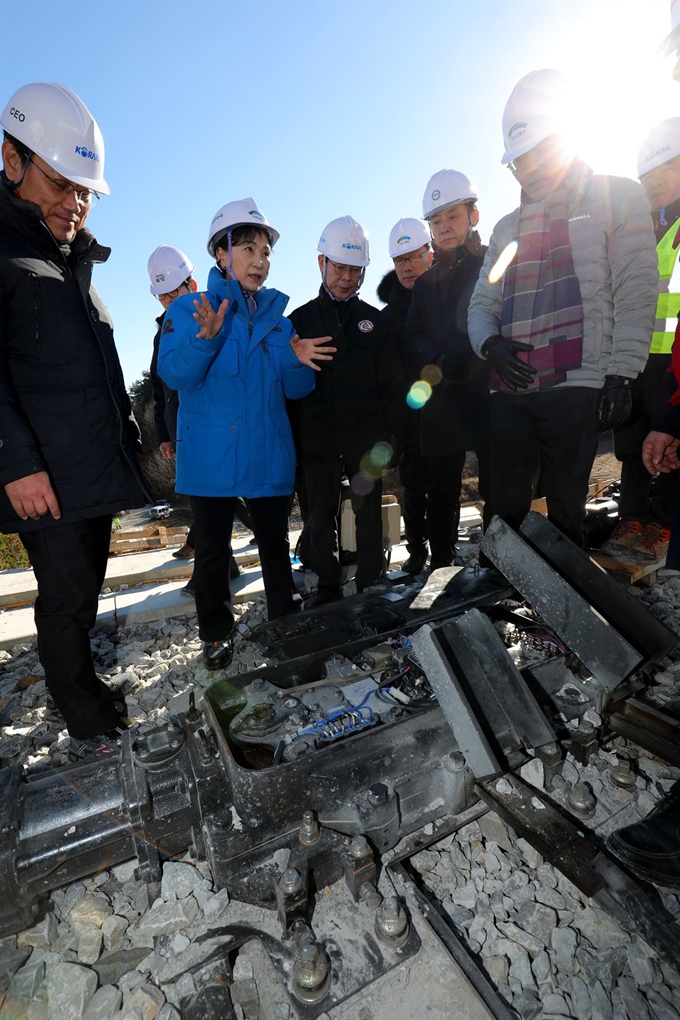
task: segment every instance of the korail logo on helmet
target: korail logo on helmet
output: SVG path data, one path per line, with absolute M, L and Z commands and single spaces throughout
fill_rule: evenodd
M 165 277 L 164 274 L 160 274 L 155 277 L 155 281 L 156 283 L 160 283 L 165 281 Z
M 431 195 L 431 199 L 435 201 L 439 199 L 441 194 L 439 190 L 434 190 Z
M 397 239 L 397 244 L 402 245 L 407 243 L 411 240 L 411 236 L 409 235 L 402 235 L 401 237 Z
M 344 242 L 341 247 L 345 249 L 360 251 L 362 251 L 362 246 L 360 245 L 347 242 Z
M 527 122 L 517 122 L 510 128 L 508 132 L 508 136 L 512 141 L 516 140 L 524 134 L 528 126 Z
M 671 150 L 671 145 L 667 145 L 658 149 L 654 152 L 650 154 L 646 157 L 646 162 L 648 162 L 656 157 L 660 155 L 664 152 Z
M 83 146 L 75 146 L 75 153 L 80 155 L 84 158 L 88 158 L 98 162 L 100 161 L 99 155 Z
M 369 320 L 363 320 L 358 323 L 358 329 L 363 333 L 368 333 L 374 330 L 374 324 Z
M 262 214 L 257 210 L 249 210 L 249 215 L 254 218 L 258 220 L 263 222 L 264 218 Z

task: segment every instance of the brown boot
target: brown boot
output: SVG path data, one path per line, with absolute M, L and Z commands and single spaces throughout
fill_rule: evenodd
M 602 548 L 603 552 L 613 555 L 620 555 L 629 551 L 637 542 L 645 530 L 643 525 L 640 521 L 634 520 L 628 521 L 620 521 L 608 541 L 603 544 Z
M 656 522 L 651 522 L 646 525 L 642 534 L 631 550 L 631 558 L 638 561 L 651 562 L 657 561 L 665 557 L 667 552 L 671 533 L 669 529 L 664 527 Z

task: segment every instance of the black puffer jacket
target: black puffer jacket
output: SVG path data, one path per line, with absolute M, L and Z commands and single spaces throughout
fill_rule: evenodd
M 179 392 L 167 386 L 158 374 L 158 359 L 161 333 L 165 316 L 165 312 L 156 319 L 158 328 L 154 337 L 152 358 L 149 372 L 153 391 L 153 399 L 154 425 L 156 437 L 159 446 L 165 442 L 175 442 L 177 433 L 177 423 L 179 407 Z
M 376 443 L 388 436 L 401 437 L 403 421 L 403 403 L 398 373 L 391 364 L 386 343 L 386 331 L 381 311 L 354 296 L 346 302 L 334 302 L 322 286 L 319 296 L 291 313 L 290 319 L 301 339 L 330 336 L 338 350 L 331 362 L 323 362 L 321 371 L 316 373 L 316 388 L 310 395 L 294 402 L 297 435 L 303 457 L 346 457 L 357 460 Z
M 432 268 L 418 278 L 415 284 L 406 327 L 407 344 L 420 373 L 426 365 L 436 365 L 445 375 L 433 388 L 432 395 L 421 411 L 421 449 L 424 454 L 433 456 L 446 455 L 456 452 L 488 448 L 490 395 L 489 390 L 489 366 L 472 351 L 467 332 L 467 317 L 469 302 L 480 272 L 486 248 L 480 244 L 475 231 L 468 247 L 461 247 L 454 253 L 440 253 Z
M 71 246 L 58 244 L 47 228 L 36 205 L 16 197 L 5 184 L 0 185 L 0 532 L 36 530 L 138 506 L 148 500 L 136 462 L 141 446 L 113 339 L 112 325 L 106 309 L 91 282 L 93 264 L 106 261 L 111 251 L 99 245 L 87 229 L 80 230 Z M 38 521 L 22 521 L 16 514 L 3 488 L 7 483 L 43 470 L 48 472 L 62 511 L 60 522 L 48 515 Z
M 418 449 L 420 444 L 420 411 L 406 405 L 406 397 L 411 384 L 419 378 L 419 368 L 406 341 L 406 323 L 413 292 L 402 285 L 399 281 L 395 270 L 391 270 L 382 279 L 377 289 L 377 297 L 386 304 L 381 313 L 387 328 L 387 346 L 391 363 L 399 374 L 399 381 L 403 400 L 404 414 L 404 446 L 410 449 Z

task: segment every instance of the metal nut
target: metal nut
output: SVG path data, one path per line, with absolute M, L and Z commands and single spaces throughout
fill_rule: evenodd
M 612 767 L 609 772 L 609 778 L 614 785 L 620 788 L 629 790 L 635 787 L 636 783 L 636 776 L 630 761 L 623 759 L 619 759 L 617 765 Z
M 299 841 L 302 846 L 310 847 L 314 845 L 319 841 L 320 835 L 320 828 L 311 810 L 306 810 L 303 814 L 302 823 L 299 834 Z
M 292 991 L 296 998 L 302 1002 L 309 1003 L 318 1002 L 325 997 L 330 987 L 330 969 L 327 955 L 319 945 L 313 942 L 306 942 L 300 946 L 294 962 L 292 971 L 293 977 Z
M 405 911 L 396 897 L 389 897 L 384 900 L 381 906 L 376 912 L 375 927 L 376 934 L 381 941 L 392 948 L 400 948 L 406 941 L 409 934 L 409 923 Z
M 280 887 L 283 893 L 287 895 L 292 895 L 297 892 L 302 888 L 302 880 L 298 871 L 294 868 L 290 868 L 285 871 L 280 880 Z
M 350 856 L 356 859 L 360 859 L 369 855 L 371 851 L 367 840 L 364 835 L 359 834 L 352 838 L 349 849 Z
M 596 801 L 594 796 L 585 783 L 576 783 L 573 788 L 567 800 L 567 808 L 580 818 L 585 819 L 591 818 L 595 813 L 596 805 Z

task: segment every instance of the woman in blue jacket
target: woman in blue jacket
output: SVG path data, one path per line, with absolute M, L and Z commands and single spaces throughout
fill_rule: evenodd
M 218 264 L 209 274 L 207 293 L 178 297 L 165 314 L 157 371 L 168 386 L 179 391 L 180 402 L 176 446 L 176 490 L 191 497 L 196 543 L 194 578 L 200 638 L 204 641 L 204 660 L 209 669 L 225 667 L 232 660 L 234 619 L 229 579 L 234 504 L 239 495 L 247 500 L 259 549 L 270 620 L 297 610 L 301 604 L 292 580 L 287 537 L 289 496 L 294 489 L 295 451 L 284 400 L 304 398 L 314 387 L 315 360 L 330 360 L 334 348 L 324 346 L 331 338 L 300 341 L 283 313 L 289 298 L 276 290 L 263 287 L 270 268 L 271 251 L 279 237 L 251 198 L 224 205 L 212 220 L 207 248 Z

